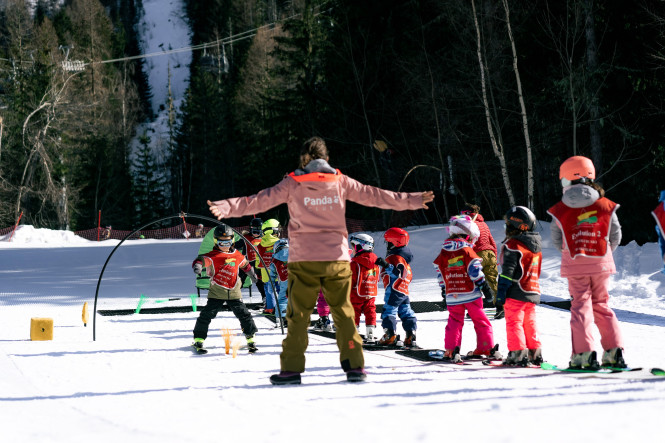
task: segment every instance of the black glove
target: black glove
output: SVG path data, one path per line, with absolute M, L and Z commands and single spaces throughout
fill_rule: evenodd
M 446 291 L 445 286 L 441 286 L 441 295 L 444 300 L 445 300 L 446 296 Z
M 196 262 L 193 266 L 193 270 L 195 274 L 199 275 L 202 273 L 203 269 L 203 264 L 199 262 Z
M 385 269 L 386 268 L 390 265 L 385 261 L 385 259 L 381 257 L 379 257 L 375 260 L 375 264 Z
M 494 299 L 494 294 L 492 290 L 486 281 L 480 286 L 480 289 L 485 299 L 489 301 L 493 301 Z
M 502 305 L 505 303 L 505 299 L 506 295 L 505 291 L 502 292 L 500 289 L 497 293 L 496 300 L 496 304 L 497 306 Z

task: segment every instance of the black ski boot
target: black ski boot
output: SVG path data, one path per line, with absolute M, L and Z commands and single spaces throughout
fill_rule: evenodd
M 301 374 L 297 372 L 283 371 L 282 370 L 279 374 L 275 374 L 270 377 L 271 384 L 278 385 L 301 384 Z

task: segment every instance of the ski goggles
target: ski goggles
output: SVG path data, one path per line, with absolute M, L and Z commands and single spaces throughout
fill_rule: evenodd
M 582 177 L 580 178 L 572 181 L 562 177 L 561 181 L 562 187 L 565 188 L 569 186 L 582 183 L 586 184 L 587 183 L 593 183 L 593 180 L 587 177 Z
M 279 237 L 280 235 L 280 228 L 278 227 L 268 227 L 263 230 L 263 234 L 269 234 L 275 237 Z
M 233 238 L 227 239 L 219 239 L 215 238 L 215 244 L 216 244 L 220 247 L 231 247 L 233 243 Z

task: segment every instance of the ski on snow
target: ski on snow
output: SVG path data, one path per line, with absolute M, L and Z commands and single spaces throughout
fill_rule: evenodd
M 603 374 L 609 374 L 626 372 L 630 372 L 641 371 L 643 368 L 629 368 L 607 367 L 602 367 L 596 370 L 590 369 L 582 369 L 564 368 L 545 362 L 540 365 L 541 369 L 548 370 L 573 373 L 580 373 Z

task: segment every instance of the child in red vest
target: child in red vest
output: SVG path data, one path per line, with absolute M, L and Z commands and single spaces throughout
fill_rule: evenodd
M 481 260 L 473 249 L 473 244 L 479 236 L 479 231 L 477 226 L 467 214 L 451 218 L 448 228 L 449 238 L 443 243 L 441 251 L 434 261 L 434 265 L 440 286 L 445 287 L 446 300 L 449 314 L 448 320 L 445 330 L 445 349 L 444 360 L 461 361 L 460 350 L 465 313 L 467 309 L 474 326 L 477 337 L 476 350 L 468 352 L 467 357 L 482 357 L 501 358 L 494 343 L 492 326 L 483 309 L 483 295 L 492 299 L 493 295 L 484 277 Z
M 659 246 L 660 246 L 661 257 L 664 263 L 664 268 L 660 271 L 665 274 L 665 207 L 665 189 L 660 194 L 658 206 L 652 212 L 657 224 L 656 226 L 656 230 L 658 237 Z
M 250 223 L 250 230 L 242 232 L 243 236 L 242 240 L 244 243 L 240 249 L 252 266 L 256 274 L 256 249 L 261 242 L 263 234 L 261 227 L 263 223 L 262 219 L 258 218 L 253 218 Z M 265 306 L 266 298 L 264 288 L 264 284 L 261 278 L 261 272 L 258 272 L 257 277 L 256 286 L 262 298 L 262 302 Z
M 269 270 L 272 259 L 274 244 L 279 240 L 281 233 L 281 224 L 275 219 L 269 219 L 262 224 L 262 237 L 256 248 L 257 250 L 257 256 L 255 260 L 255 267 L 262 277 L 260 277 L 264 284 L 265 302 L 265 308 L 262 313 L 269 316 L 275 316 L 275 299 L 277 295 L 274 292 L 273 284 L 269 277 Z
M 276 285 L 277 295 L 277 301 L 281 315 L 278 317 L 285 321 L 288 293 L 287 295 L 288 277 L 288 267 L 289 245 L 288 239 L 279 239 L 274 245 L 272 259 L 269 269 L 269 275 Z
M 375 264 L 378 257 L 372 252 L 374 247 L 374 240 L 369 234 L 352 234 L 349 239 L 353 249 L 353 256 L 350 263 L 352 274 L 352 282 L 350 298 L 355 312 L 355 324 L 359 329 L 361 313 L 365 315 L 366 335 L 366 342 L 370 343 L 374 343 L 376 339 L 375 331 L 376 327 L 376 311 L 375 300 L 378 293 L 378 284 L 380 272 L 380 267 Z
M 543 362 L 540 343 L 537 334 L 535 307 L 540 301 L 540 292 L 539 281 L 542 259 L 541 235 L 535 231 L 536 217 L 528 208 L 521 206 L 514 206 L 504 215 L 506 238 L 502 246 L 500 256 L 501 268 L 496 299 L 505 309 L 508 355 L 503 364 L 525 366 L 529 363 L 539 365 Z
M 382 269 L 380 273 L 385 290 L 383 310 L 381 315 L 384 334 L 378 342 L 380 346 L 401 345 L 408 348 L 417 348 L 416 340 L 417 318 L 410 304 L 409 291 L 409 285 L 413 277 L 410 263 L 413 259 L 413 255 L 408 246 L 409 238 L 409 233 L 401 228 L 394 227 L 387 230 L 384 234 L 387 250 L 387 259 L 377 258 L 377 263 Z M 406 337 L 403 342 L 399 340 L 399 336 L 395 333 L 397 325 L 398 316 L 406 333 Z
M 209 326 L 212 320 L 226 303 L 241 323 L 241 328 L 247 340 L 249 352 L 256 352 L 257 348 L 254 342 L 254 334 L 258 331 L 250 312 L 242 301 L 241 288 L 241 282 L 238 273 L 241 268 L 255 282 L 256 276 L 251 266 L 243 254 L 233 246 L 234 232 L 229 226 L 219 225 L 214 229 L 214 240 L 215 246 L 212 251 L 197 257 L 192 264 L 193 271 L 197 274 L 201 274 L 204 269 L 211 278 L 206 306 L 201 310 L 193 331 L 194 337 L 193 347 L 200 352 L 204 352 L 204 341 L 207 337 Z
M 570 368 L 598 369 L 599 365 L 594 347 L 592 324 L 596 324 L 599 330 L 603 349 L 602 365 L 609 367 L 626 367 L 623 356 L 623 340 L 616 315 L 608 305 L 609 296 L 608 289 L 610 275 L 616 273 L 612 252 L 618 247 L 621 239 L 621 227 L 615 212 L 619 205 L 604 197 L 604 191 L 595 181 L 595 169 L 591 160 L 582 156 L 574 156 L 563 162 L 560 168 L 560 177 L 563 188 L 562 200 L 547 210 L 554 220 L 551 226 L 551 236 L 553 245 L 562 252 L 561 263 L 561 276 L 567 278 L 569 290 L 572 298 L 571 309 L 572 356 L 570 362 Z

